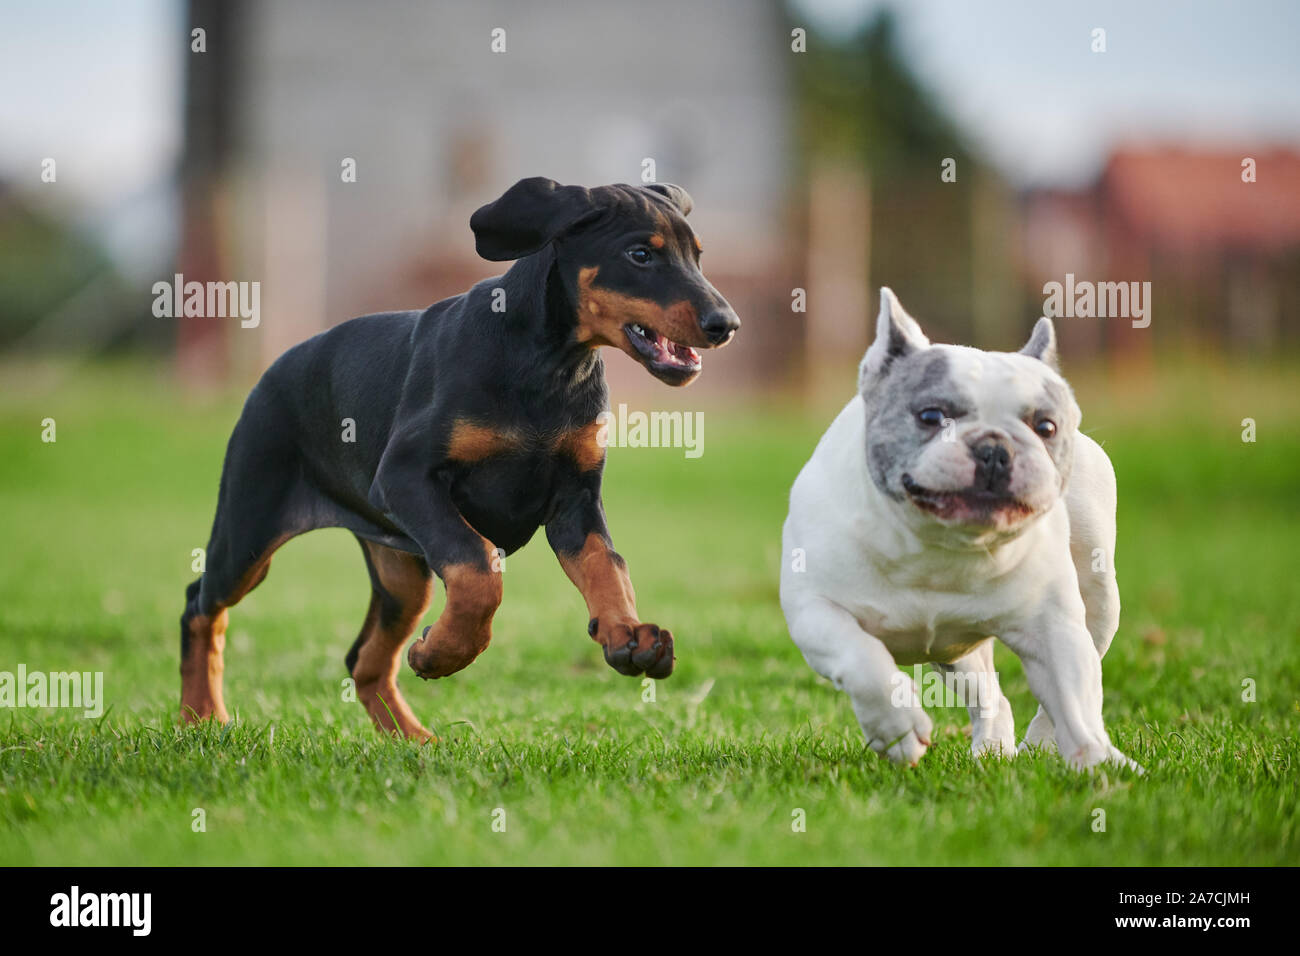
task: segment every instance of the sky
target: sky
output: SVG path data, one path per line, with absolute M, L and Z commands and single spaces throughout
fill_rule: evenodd
M 182 72 L 185 34 L 182 5 L 174 0 L 83 0 L 0 0 L 0 177 L 24 191 L 50 195 L 53 207 L 106 242 L 127 269 L 148 270 L 171 247 L 175 200 L 169 179 L 178 156 L 183 81 Z M 57 184 L 41 183 L 41 163 L 46 157 L 56 161 Z
M 982 0 L 791 0 L 792 16 L 833 32 L 852 31 L 886 6 L 897 11 L 903 50 L 921 81 L 933 91 L 974 145 L 1016 185 L 1078 186 L 1095 176 L 1113 144 L 1153 137 L 1250 148 L 1263 141 L 1300 144 L 1300 3 L 1287 0 L 1139 0 L 1078 3 Z M 166 247 L 171 238 L 158 228 L 159 214 L 173 201 L 167 181 L 178 154 L 183 62 L 188 42 L 181 0 L 0 0 L 0 176 L 26 189 L 40 189 L 40 161 L 56 157 L 60 183 L 82 220 L 143 263 Z M 1091 30 L 1105 28 L 1107 52 L 1091 53 Z
M 1120 142 L 1161 139 L 1250 148 L 1263 140 L 1300 145 L 1300 4 L 1291 0 L 1136 0 L 1086 3 L 1032 0 L 792 0 L 793 15 L 832 32 L 853 31 L 885 7 L 896 12 L 902 48 L 920 79 L 939 99 L 973 144 L 1018 185 L 1079 186 L 1095 177 L 1111 147 Z M 1105 29 L 1106 53 L 1090 51 L 1094 28 Z

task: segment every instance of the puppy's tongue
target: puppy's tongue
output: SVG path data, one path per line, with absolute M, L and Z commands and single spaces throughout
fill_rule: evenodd
M 651 343 L 655 349 L 655 361 L 683 368 L 695 368 L 700 366 L 701 360 L 699 353 L 693 348 L 679 344 L 670 340 L 662 334 L 657 334 Z

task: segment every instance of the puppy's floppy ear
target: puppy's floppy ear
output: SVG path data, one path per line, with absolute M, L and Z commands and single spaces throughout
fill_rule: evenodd
M 648 189 L 663 195 L 677 207 L 683 216 L 689 215 L 693 208 L 693 201 L 689 194 L 682 188 L 673 184 L 659 183 L 651 183 L 644 187 Z
M 890 288 L 881 287 L 881 306 L 877 321 L 876 337 L 864 356 L 859 369 L 859 391 L 868 379 L 885 371 L 894 360 L 915 351 L 929 347 L 930 343 L 915 320 L 905 311 Z
M 575 186 L 563 186 L 543 176 L 521 179 L 498 199 L 479 208 L 470 218 L 470 226 L 475 235 L 476 249 L 480 256 L 491 261 L 513 260 L 536 252 L 583 219 L 597 212 L 590 190 Z
M 1047 317 L 1040 317 L 1035 325 L 1030 338 L 1026 345 L 1019 350 L 1021 354 L 1040 359 L 1052 369 L 1059 372 L 1059 362 L 1056 336 L 1053 322 Z

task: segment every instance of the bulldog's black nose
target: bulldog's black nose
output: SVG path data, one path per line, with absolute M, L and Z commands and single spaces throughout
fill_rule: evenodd
M 1008 444 L 998 438 L 986 437 L 972 446 L 971 453 L 976 462 L 975 477 L 974 483 L 977 489 L 998 493 L 1005 491 L 1009 485 L 1013 454 Z
M 729 309 L 716 309 L 703 317 L 700 322 L 700 327 L 712 345 L 720 345 L 728 340 L 740 326 L 740 321 L 733 311 Z

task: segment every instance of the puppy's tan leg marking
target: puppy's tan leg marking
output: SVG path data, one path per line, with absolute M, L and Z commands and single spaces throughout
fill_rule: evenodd
M 640 624 L 636 610 L 634 590 L 624 561 L 600 534 L 588 534 L 581 551 L 573 555 L 558 555 L 566 573 L 586 600 L 589 614 L 589 635 L 603 647 L 606 660 L 615 670 L 626 675 L 646 674 L 656 678 L 667 677 L 671 672 L 674 658 L 671 633 L 653 624 Z
M 191 723 L 212 717 L 224 725 L 230 719 L 223 700 L 223 683 L 225 636 L 228 624 L 228 608 L 232 607 L 266 578 L 273 553 L 294 535 L 286 534 L 273 541 L 245 571 L 230 592 L 210 615 L 193 614 L 186 623 L 189 639 L 181 664 L 182 686 L 181 721 Z
M 432 575 L 421 557 L 363 540 L 362 545 L 372 577 L 372 597 L 364 624 L 354 647 L 355 658 L 349 666 L 359 700 L 380 730 L 414 739 L 432 739 L 433 735 L 416 718 L 397 687 L 397 677 L 403 644 L 427 609 L 433 592 Z
M 485 564 L 450 564 L 443 567 L 441 573 L 447 595 L 446 603 L 439 617 L 410 648 L 408 661 L 414 671 L 424 679 L 435 679 L 455 673 L 467 666 L 486 649 L 491 639 L 491 621 L 503 597 L 502 573 L 493 569 L 497 559 L 496 548 L 483 538 Z
M 560 562 L 566 573 L 585 599 L 590 618 L 600 621 L 598 633 L 591 634 L 599 643 L 617 624 L 635 627 L 638 623 L 634 590 L 624 562 L 598 534 L 589 534 L 582 549 L 574 556 L 560 555 Z
M 222 683 L 224 668 L 223 656 L 228 618 L 227 610 L 223 609 L 213 616 L 196 615 L 188 620 L 189 644 L 181 665 L 182 687 L 181 718 L 183 722 L 195 722 L 211 717 L 223 724 L 230 720 L 223 701 Z

